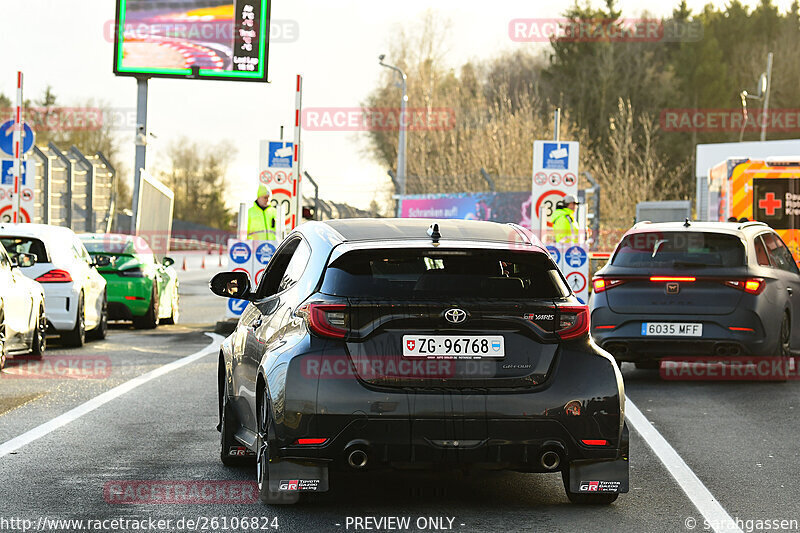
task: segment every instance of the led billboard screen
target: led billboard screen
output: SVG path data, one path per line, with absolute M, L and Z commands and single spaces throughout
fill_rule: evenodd
M 131 76 L 204 79 L 267 82 L 267 74 L 270 8 L 268 0 L 117 0 L 117 16 L 115 30 L 114 72 L 118 75 Z

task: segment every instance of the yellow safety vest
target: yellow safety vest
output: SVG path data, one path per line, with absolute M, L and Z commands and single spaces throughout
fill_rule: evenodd
M 248 212 L 247 238 L 255 240 L 276 240 L 276 226 L 277 212 L 276 208 L 271 205 L 263 210 L 256 201 Z

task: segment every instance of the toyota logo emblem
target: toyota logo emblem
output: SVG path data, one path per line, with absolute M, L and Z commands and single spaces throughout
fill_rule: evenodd
M 444 313 L 444 318 L 449 322 L 454 324 L 458 324 L 463 322 L 467 319 L 468 315 L 466 311 L 456 308 L 446 310 Z

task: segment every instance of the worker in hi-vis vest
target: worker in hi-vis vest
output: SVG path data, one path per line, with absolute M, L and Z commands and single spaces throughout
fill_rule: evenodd
M 551 218 L 554 240 L 558 243 L 578 243 L 579 230 L 575 218 L 575 213 L 578 203 L 572 195 L 567 195 L 562 200 L 557 203 L 556 209 Z
M 260 184 L 258 188 L 257 198 L 253 206 L 248 210 L 247 238 L 255 240 L 276 240 L 276 231 L 277 209 L 271 205 L 272 193 L 270 189 L 264 184 Z

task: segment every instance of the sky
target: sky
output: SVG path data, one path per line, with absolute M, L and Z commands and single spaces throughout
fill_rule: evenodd
M 155 135 L 148 148 L 148 169 L 155 175 L 163 164 L 166 144 L 183 137 L 212 144 L 227 140 L 237 148 L 228 174 L 230 207 L 252 200 L 258 180 L 259 139 L 278 140 L 281 125 L 286 126 L 285 139 L 292 140 L 296 73 L 304 76 L 303 107 L 358 107 L 380 80 L 383 68 L 378 65 L 378 54 L 386 53 L 400 27 L 413 28 L 429 8 L 449 21 L 447 62 L 454 68 L 468 60 L 479 60 L 522 47 L 541 47 L 547 45 L 512 42 L 507 31 L 510 19 L 557 17 L 572 4 L 572 0 L 505 0 L 490 2 L 483 0 L 275 0 L 272 5 L 273 21 L 289 21 L 300 30 L 297 39 L 270 44 L 269 84 L 230 82 L 151 79 L 149 87 L 148 130 Z M 47 85 L 52 85 L 61 105 L 78 105 L 90 99 L 101 100 L 119 110 L 135 117 L 136 81 L 128 77 L 116 77 L 112 72 L 113 44 L 106 34 L 115 17 L 115 0 L 0 0 L 0 51 L 0 93 L 14 96 L 17 70 L 25 72 L 25 98 L 38 99 Z M 320 197 L 365 208 L 372 200 L 387 201 L 391 184 L 386 171 L 366 154 L 366 135 L 352 132 L 311 131 L 303 133 L 304 167 L 320 184 Z M 619 1 L 623 16 L 635 17 L 645 10 L 654 16 L 667 16 L 678 2 Z M 129 174 L 134 165 L 134 120 L 118 134 Z M 689 0 L 689 7 L 697 13 L 707 1 Z M 780 10 L 786 10 L 791 0 L 777 0 Z M 745 5 L 755 6 L 756 0 L 746 0 Z

